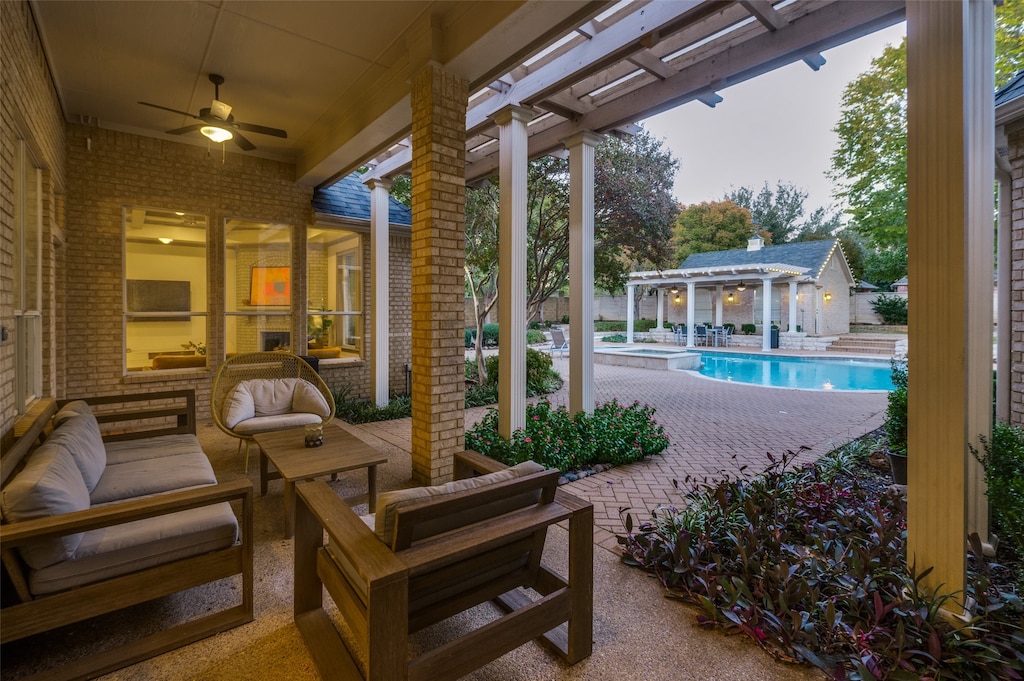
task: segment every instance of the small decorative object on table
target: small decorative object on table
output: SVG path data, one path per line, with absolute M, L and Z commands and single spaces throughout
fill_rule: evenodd
M 323 424 L 314 424 L 305 427 L 305 434 L 304 438 L 305 442 L 305 446 L 310 448 L 322 446 L 324 442 L 323 437 Z

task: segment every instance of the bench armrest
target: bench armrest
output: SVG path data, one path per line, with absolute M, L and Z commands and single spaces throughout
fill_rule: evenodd
M 472 450 L 465 450 L 454 455 L 454 479 L 461 479 L 492 473 L 509 468 L 505 464 Z
M 235 500 L 242 500 L 251 507 L 252 483 L 245 479 L 231 482 L 194 488 L 99 506 L 85 510 L 8 524 L 0 525 L 0 544 L 6 550 L 36 539 L 63 536 L 195 508 Z
M 111 442 L 137 439 L 174 434 L 196 434 L 196 411 L 195 392 L 192 388 L 183 390 L 73 398 L 58 401 L 60 407 L 79 398 L 91 406 L 114 405 L 115 409 L 94 411 L 97 421 L 101 424 L 115 424 L 133 422 L 130 427 L 130 431 L 104 435 L 104 441 Z M 166 420 L 169 416 L 175 419 L 175 426 L 150 424 L 140 429 L 138 421 L 157 419 Z M 147 404 L 153 402 L 162 403 L 155 406 Z

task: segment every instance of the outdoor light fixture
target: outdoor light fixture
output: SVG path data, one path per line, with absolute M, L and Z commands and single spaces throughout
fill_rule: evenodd
M 825 292 L 823 297 L 826 302 L 831 300 L 832 296 L 833 295 L 829 292 Z
M 200 128 L 201 135 L 202 134 L 214 142 L 221 143 L 229 140 L 233 138 L 233 133 L 227 129 L 215 126 L 204 126 Z
M 674 303 L 676 304 L 680 304 L 681 302 L 681 296 L 678 295 L 678 293 L 677 291 L 674 299 Z
M 744 282 L 742 280 L 737 287 L 736 286 L 737 291 L 742 292 L 744 291 L 746 287 Z
M 673 295 L 678 296 L 679 290 L 677 287 L 673 286 L 671 289 L 672 296 Z
M 731 302 L 730 303 L 734 301 L 734 295 L 730 292 L 727 297 L 727 302 Z
M 169 237 L 159 237 L 158 240 L 161 243 L 165 245 L 169 244 L 173 242 L 173 239 Z

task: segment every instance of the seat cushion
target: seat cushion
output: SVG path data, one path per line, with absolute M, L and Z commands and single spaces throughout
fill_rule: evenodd
M 86 486 L 90 492 L 94 489 L 103 473 L 107 462 L 105 446 L 100 432 L 98 422 L 90 409 L 68 415 L 51 434 L 47 441 L 64 447 L 72 456 L 81 473 Z
M 89 509 L 90 504 L 89 493 L 79 469 L 70 453 L 62 446 L 47 442 L 32 452 L 25 466 L 2 491 L 2 509 L 4 518 L 11 522 L 24 521 Z M 33 569 L 41 569 L 71 557 L 82 541 L 83 535 L 79 533 L 58 538 L 37 540 L 22 546 L 19 550 L 26 563 Z
M 32 571 L 29 577 L 29 588 L 33 594 L 40 595 L 64 590 L 176 560 L 232 546 L 238 541 L 238 522 L 229 504 L 226 502 L 86 532 L 73 557 L 45 568 Z
M 378 495 L 375 514 L 374 531 L 382 541 L 391 546 L 394 533 L 395 512 L 404 507 L 426 499 L 443 497 L 543 471 L 545 467 L 533 461 L 525 461 L 515 466 L 482 476 L 457 480 L 442 485 L 389 491 Z
M 234 432 L 243 435 L 247 435 L 299 427 L 311 424 L 321 423 L 322 419 L 317 414 L 303 413 L 289 413 L 272 416 L 258 416 L 239 423 L 233 428 Z
M 108 465 L 102 477 L 90 496 L 91 505 L 104 504 L 144 496 L 204 485 L 215 484 L 217 480 L 207 457 L 200 452 L 131 461 Z

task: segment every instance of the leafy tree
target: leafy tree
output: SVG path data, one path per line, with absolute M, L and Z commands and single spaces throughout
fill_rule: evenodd
M 1024 3 L 1020 0 L 1007 0 L 995 9 L 995 84 L 997 89 L 1008 83 L 1017 72 L 1024 68 Z
M 907 246 L 903 244 L 887 248 L 869 250 L 864 257 L 863 278 L 883 289 L 887 288 L 894 282 L 907 274 Z
M 796 234 L 792 237 L 791 241 L 811 241 L 835 238 L 842 228 L 841 221 L 841 214 L 830 206 L 816 208 L 811 214 L 807 221 L 802 224 Z
M 791 236 L 802 228 L 798 222 L 804 215 L 804 202 L 808 195 L 806 191 L 797 187 L 792 183 L 784 183 L 778 180 L 774 192 L 766 182 L 756 196 L 752 188 L 741 187 L 726 194 L 724 198 L 744 208 L 748 209 L 754 222 L 763 230 L 771 234 L 772 243 L 780 244 L 790 240 Z
M 675 246 L 675 262 L 680 265 L 692 253 L 737 249 L 745 247 L 748 239 L 754 234 L 754 227 L 749 210 L 729 200 L 717 202 L 705 202 L 685 207 L 678 216 L 673 232 L 673 239 Z M 764 231 L 766 242 L 771 244 L 771 235 Z

